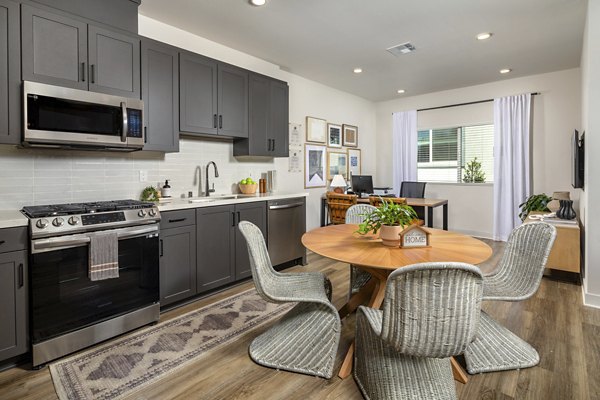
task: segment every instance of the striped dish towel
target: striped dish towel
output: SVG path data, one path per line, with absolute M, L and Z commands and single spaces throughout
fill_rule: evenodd
M 90 233 L 89 256 L 89 277 L 91 281 L 95 281 L 119 277 L 118 248 L 118 233 L 114 232 L 102 232 Z

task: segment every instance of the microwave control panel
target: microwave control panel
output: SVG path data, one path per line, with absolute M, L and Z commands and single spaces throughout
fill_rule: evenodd
M 142 123 L 142 110 L 136 109 L 132 109 L 128 108 L 127 111 L 128 126 L 127 137 L 139 138 L 143 138 L 142 131 L 143 130 Z

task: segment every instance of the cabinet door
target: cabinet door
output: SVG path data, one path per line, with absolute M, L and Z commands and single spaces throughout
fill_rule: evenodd
M 197 55 L 186 53 L 180 53 L 180 130 L 189 133 L 212 134 L 216 135 L 218 123 L 217 100 L 217 61 Z
M 20 94 L 20 68 L 19 15 L 18 4 L 5 0 L 0 0 L 0 143 L 11 144 L 15 144 L 19 143 L 21 139 L 20 130 L 20 111 L 21 107 Z
M 160 266 L 160 302 L 162 306 L 190 297 L 196 294 L 196 225 L 191 225 L 161 231 Z
M 150 150 L 168 152 L 179 152 L 179 131 L 178 127 L 179 95 L 178 49 L 164 44 L 149 40 L 143 39 L 141 45 L 142 71 L 142 98 L 144 102 L 145 138 L 144 150 Z
M 219 64 L 218 73 L 218 110 L 219 114 L 218 127 L 218 134 L 231 137 L 248 138 L 248 71 L 225 64 Z
M 235 219 L 234 206 L 216 206 L 212 207 L 197 208 L 196 220 L 197 236 L 197 292 L 201 293 L 234 281 L 235 275 Z
M 110 31 L 90 25 L 89 30 L 89 90 L 119 96 L 135 98 L 140 98 L 140 42 L 138 38 Z
M 265 244 L 267 241 L 266 205 L 265 202 L 255 202 L 257 203 L 240 204 L 236 206 L 236 219 L 238 224 L 241 221 L 248 221 L 258 226 L 261 230 L 265 239 Z M 246 278 L 251 276 L 251 270 L 246 241 L 240 231 L 236 227 L 236 258 L 235 262 L 236 268 L 236 280 Z
M 34 81 L 85 90 L 89 89 L 86 74 L 87 64 L 87 24 L 79 21 L 33 8 L 22 4 L 22 62 L 23 80 Z
M 289 132 L 289 95 L 287 83 L 278 81 L 272 80 L 270 86 L 270 113 L 268 135 L 271 140 L 270 151 L 273 156 L 278 157 L 289 157 Z
M 28 295 L 26 253 L 25 251 L 8 252 L 0 254 L 0 315 L 2 315 L 2 323 L 0 327 L 0 361 L 24 353 L 28 350 L 28 329 L 27 325 L 28 317 L 27 313 L 28 311 L 27 303 Z
M 249 121 L 250 125 L 249 134 L 249 154 L 257 156 L 269 156 L 269 144 L 267 134 L 269 127 L 269 79 L 261 76 L 253 75 L 250 77 L 249 90 Z

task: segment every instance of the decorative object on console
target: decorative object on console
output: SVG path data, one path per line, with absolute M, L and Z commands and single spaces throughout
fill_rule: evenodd
M 547 206 L 552 199 L 544 193 L 529 196 L 526 201 L 520 204 L 519 205 L 520 211 L 519 216 L 522 221 L 526 219 L 528 214 L 532 211 L 550 211 Z
M 343 145 L 349 147 L 357 147 L 358 145 L 358 128 L 355 126 L 343 124 Z
M 570 200 L 570 192 L 566 191 L 562 191 L 558 192 L 553 192 L 552 196 L 552 200 L 547 204 L 547 208 L 552 212 L 556 212 L 559 210 L 560 206 L 560 200 Z
M 347 187 L 347 183 L 342 175 L 336 174 L 333 178 L 330 184 L 330 188 L 332 188 L 335 193 L 343 193 L 345 188 Z
M 313 188 L 326 187 L 326 178 L 325 174 L 326 158 L 326 147 L 319 145 L 305 144 L 305 175 L 304 184 L 305 188 Z
M 341 175 L 346 181 L 348 176 L 347 152 L 332 151 L 328 151 L 327 156 L 327 179 L 330 180 L 336 175 Z
M 329 147 L 335 147 L 342 148 L 342 127 L 337 124 L 333 124 L 327 123 L 327 130 L 328 134 L 327 136 L 328 140 L 327 143 Z
M 561 219 L 571 220 L 576 218 L 576 214 L 573 208 L 573 201 L 571 200 L 559 200 L 560 206 L 559 210 L 556 212 L 556 216 Z
M 348 165 L 349 175 L 361 175 L 361 149 L 347 149 L 348 157 Z
M 309 142 L 326 143 L 327 139 L 327 121 L 322 119 L 306 116 L 306 141 Z

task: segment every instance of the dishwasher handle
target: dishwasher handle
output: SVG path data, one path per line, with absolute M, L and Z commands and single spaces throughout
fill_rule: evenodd
M 305 204 L 302 202 L 298 202 L 300 203 L 294 203 L 278 205 L 269 205 L 269 210 L 273 210 L 286 209 L 303 206 Z

